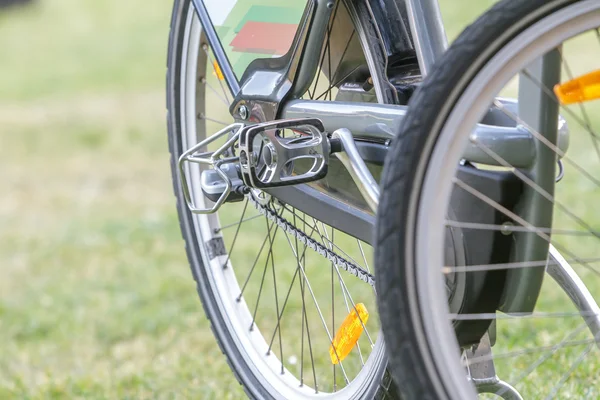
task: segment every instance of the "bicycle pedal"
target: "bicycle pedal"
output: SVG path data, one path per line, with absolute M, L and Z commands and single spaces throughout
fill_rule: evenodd
M 279 120 L 245 127 L 240 131 L 239 146 L 239 153 L 242 179 L 247 186 L 260 189 L 300 184 L 318 180 L 326 177 L 329 160 L 330 144 L 322 123 L 319 119 L 311 118 L 307 119 Z
M 234 155 L 233 149 L 239 138 L 240 133 L 244 126 L 240 123 L 235 123 L 208 137 L 182 154 L 178 162 L 181 187 L 189 210 L 196 214 L 208 214 L 216 212 L 225 201 L 238 201 L 244 198 L 244 184 L 239 178 L 239 158 Z M 204 204 L 204 199 L 194 199 L 193 192 L 188 183 L 188 175 L 190 180 L 195 178 L 187 164 L 198 164 L 203 167 L 200 173 L 200 184 L 204 197 L 214 204 Z M 226 140 L 214 151 L 209 151 L 207 146 L 221 138 Z

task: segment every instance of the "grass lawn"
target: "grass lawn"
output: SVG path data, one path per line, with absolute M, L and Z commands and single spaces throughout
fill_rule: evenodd
M 0 272 L 0 399 L 127 398 L 177 398 L 236 399 L 245 397 L 217 346 L 197 296 L 181 238 L 172 192 L 166 136 L 164 80 L 171 2 L 116 1 L 39 0 L 26 9 L 0 10 Z M 494 1 L 442 0 L 442 9 L 450 38 Z M 249 237 L 240 245 L 255 250 L 256 238 Z M 284 330 L 298 329 L 293 323 Z

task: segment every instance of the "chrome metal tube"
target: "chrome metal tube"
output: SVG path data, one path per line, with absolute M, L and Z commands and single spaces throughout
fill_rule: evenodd
M 360 192 L 371 209 L 376 212 L 378 205 L 380 192 L 378 184 L 373 177 L 359 153 L 354 141 L 352 133 L 346 128 L 342 128 L 333 132 L 332 139 L 337 139 L 341 142 L 343 151 L 334 153 L 335 155 L 346 168 L 349 172 L 352 178 L 356 184 Z

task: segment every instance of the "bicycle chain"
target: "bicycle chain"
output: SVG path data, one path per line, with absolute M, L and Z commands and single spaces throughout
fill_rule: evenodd
M 348 260 L 342 257 L 326 247 L 297 228 L 284 218 L 280 216 L 277 212 L 266 206 L 262 205 L 255 200 L 251 194 L 248 197 L 255 208 L 273 222 L 277 223 L 278 227 L 297 238 L 301 243 L 330 261 L 336 266 L 342 269 L 374 287 L 375 287 L 375 279 L 372 274 Z

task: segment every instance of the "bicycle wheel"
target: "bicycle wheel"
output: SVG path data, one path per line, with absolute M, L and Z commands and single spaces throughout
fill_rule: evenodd
M 599 92 L 589 91 L 600 83 L 600 30 L 600 3 L 596 0 L 511 0 L 500 2 L 474 23 L 457 39 L 413 98 L 404 124 L 389 153 L 384 170 L 377 226 L 375 259 L 380 316 L 389 351 L 392 376 L 407 398 L 468 399 L 491 395 L 514 399 L 525 398 L 600 399 L 597 356 L 598 308 L 593 297 L 600 293 L 599 264 L 600 199 Z M 546 270 L 556 281 L 543 277 Z M 588 300 L 589 310 L 580 303 Z
M 225 204 L 218 213 L 210 215 L 193 215 L 187 208 L 178 174 L 177 160 L 185 151 L 232 121 L 229 111 L 232 96 L 224 82 L 190 1 L 180 0 L 175 2 L 169 49 L 168 76 L 169 141 L 172 157 L 173 178 L 181 227 L 192 272 L 197 284 L 199 294 L 216 339 L 237 379 L 250 397 L 262 399 L 290 399 L 320 397 L 350 399 L 391 398 L 390 379 L 386 372 L 387 357 L 379 328 L 373 287 L 342 270 L 321 254 L 336 254 L 338 260 L 346 260 L 369 272 L 371 251 L 367 245 L 255 189 L 239 203 Z M 375 101 L 391 102 L 391 90 L 379 83 L 384 63 L 380 45 L 376 38 L 370 15 L 364 3 L 336 2 L 329 31 L 334 31 L 337 23 L 349 24 L 350 30 L 344 33 L 349 41 L 359 41 L 365 53 L 362 71 L 369 65 L 374 86 L 366 95 Z M 339 326 L 347 315 L 364 306 L 371 315 L 356 346 L 344 360 L 332 359 L 330 347 Z M 320 70 L 306 96 L 326 102 L 338 98 L 350 100 L 339 86 L 348 81 L 340 78 L 328 52 L 329 35 L 324 47 Z M 199 184 L 202 169 L 188 168 L 194 202 L 204 203 L 205 199 Z M 338 65 L 345 61 L 345 50 L 339 58 Z M 354 63 L 359 58 L 357 54 L 351 54 Z

